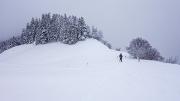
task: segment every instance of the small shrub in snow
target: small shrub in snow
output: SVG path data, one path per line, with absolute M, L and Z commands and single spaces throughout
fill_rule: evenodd
M 165 60 L 164 62 L 166 63 L 177 64 L 178 64 L 178 57 L 170 57 L 166 59 Z

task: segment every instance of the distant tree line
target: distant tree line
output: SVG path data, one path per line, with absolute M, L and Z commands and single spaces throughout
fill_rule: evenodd
M 111 46 L 108 42 L 103 40 L 103 33 L 96 28 L 94 27 L 89 27 L 85 22 L 84 18 L 82 17 L 79 18 L 75 16 L 67 16 L 65 13 L 64 15 L 56 14 L 51 15 L 50 13 L 46 14 L 42 14 L 42 17 L 40 18 L 32 18 L 30 22 L 28 23 L 27 24 L 25 28 L 24 27 L 20 36 L 16 36 L 9 39 L 5 41 L 0 42 L 0 53 L 1 53 L 6 50 L 19 45 L 26 44 L 31 44 L 33 43 L 37 45 L 40 44 L 44 44 L 52 42 L 62 42 L 62 43 L 71 45 L 77 43 L 78 41 L 82 41 L 88 38 L 92 38 L 96 39 L 100 41 L 104 44 L 110 48 L 111 48 Z
M 110 49 L 112 49 L 112 45 L 107 41 L 103 39 L 103 32 L 102 31 L 98 31 L 98 29 L 93 26 L 92 26 L 91 30 L 91 34 L 87 36 L 90 38 L 91 38 L 95 39 L 99 41 Z
M 179 60 L 178 57 L 170 57 L 166 59 L 163 61 L 166 63 L 176 64 L 179 64 L 178 61 Z

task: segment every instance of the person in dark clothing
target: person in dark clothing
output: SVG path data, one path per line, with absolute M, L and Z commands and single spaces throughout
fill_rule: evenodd
M 119 57 L 121 62 L 122 62 L 123 55 L 120 53 Z

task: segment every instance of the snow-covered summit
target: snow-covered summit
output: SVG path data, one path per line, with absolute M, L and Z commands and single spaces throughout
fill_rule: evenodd
M 66 67 L 67 65 L 73 67 L 76 65 L 80 65 L 79 66 L 88 64 L 100 64 L 104 62 L 106 62 L 110 60 L 112 62 L 114 61 L 113 58 L 118 55 L 118 52 L 113 51 L 108 49 L 105 45 L 101 44 L 99 41 L 92 39 L 87 39 L 89 40 L 79 42 L 74 45 L 71 45 L 63 44 L 59 42 L 42 45 L 27 44 L 25 45 L 18 46 L 8 50 L 1 54 L 0 55 L 0 59 L 1 63 L 6 64 L 15 64 L 20 66 L 29 65 L 38 65 L 47 66 L 47 64 L 57 67 L 62 66 L 60 67 L 64 66 Z
M 8 50 L 0 54 L 0 101 L 179 101 L 180 99 L 180 77 L 180 66 L 153 61 L 142 60 L 141 62 L 130 58 L 126 52 L 121 52 L 124 55 L 122 64 L 118 59 L 118 56 L 120 52 L 109 49 L 105 46 L 96 40 L 88 39 L 88 40 L 80 42 L 74 45 L 66 45 L 59 42 L 42 45 L 35 45 L 31 44 L 18 46 Z

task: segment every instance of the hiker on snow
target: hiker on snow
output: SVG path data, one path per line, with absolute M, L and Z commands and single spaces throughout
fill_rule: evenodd
M 123 55 L 120 53 L 119 58 L 122 63 L 122 61 Z

